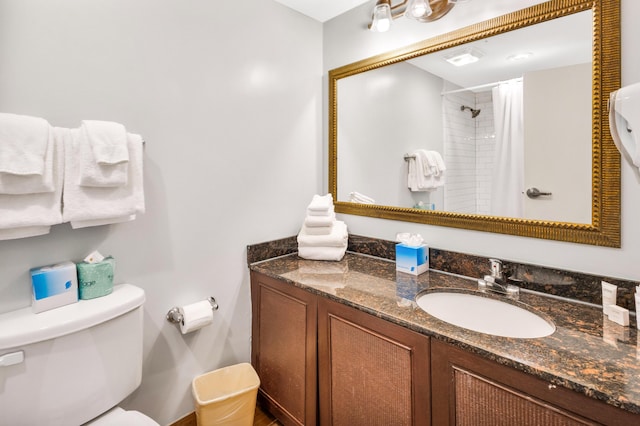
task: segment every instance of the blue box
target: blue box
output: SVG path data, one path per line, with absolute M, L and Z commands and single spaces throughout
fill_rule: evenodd
M 30 270 L 32 282 L 32 310 L 37 313 L 52 309 L 61 306 L 77 302 L 78 300 L 78 286 L 76 268 L 74 262 L 64 262 L 59 264 L 34 268 Z
M 429 270 L 428 247 L 424 245 L 413 247 L 401 243 L 396 245 L 396 270 L 414 275 L 418 275 Z

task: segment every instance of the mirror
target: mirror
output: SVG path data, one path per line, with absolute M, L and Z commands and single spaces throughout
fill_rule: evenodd
M 619 7 L 615 1 L 553 0 L 330 71 L 329 76 L 329 190 L 334 196 L 336 212 L 540 238 L 615 247 L 620 247 L 620 159 L 609 133 L 607 117 L 608 94 L 620 86 Z M 445 60 L 469 52 L 481 58 L 468 66 L 454 66 Z M 424 163 L 432 166 L 424 177 L 419 175 Z M 434 154 L 442 160 L 434 162 Z

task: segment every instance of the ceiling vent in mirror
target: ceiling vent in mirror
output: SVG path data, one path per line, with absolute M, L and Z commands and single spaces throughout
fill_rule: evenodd
M 472 47 L 470 47 L 455 51 L 451 54 L 444 57 L 446 61 L 455 66 L 462 66 L 474 63 L 480 60 L 483 55 L 479 50 Z

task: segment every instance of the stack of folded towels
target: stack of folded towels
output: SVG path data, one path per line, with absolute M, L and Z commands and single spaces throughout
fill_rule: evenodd
M 145 212 L 145 204 L 143 186 L 143 141 L 140 135 L 129 133 L 122 124 L 108 121 L 84 120 L 78 129 L 65 130 L 65 180 L 63 196 L 63 221 L 71 223 L 72 229 L 131 221 L 135 219 L 137 214 Z
M 336 220 L 332 195 L 328 194 L 323 196 L 315 195 L 307 208 L 306 216 L 302 227 L 297 237 L 298 247 L 298 255 L 304 259 L 315 260 L 323 260 L 338 261 L 342 259 L 346 251 L 348 243 L 348 236 L 347 227 L 344 222 Z
M 12 114 L 0 113 L 0 240 L 30 237 L 49 233 L 51 226 L 69 221 L 73 228 L 102 225 L 133 220 L 137 214 L 145 211 L 143 176 L 142 139 L 139 135 L 128 133 L 122 124 L 103 121 L 83 121 L 81 128 L 73 129 L 53 127 L 42 118 Z
M 51 225 L 62 223 L 61 210 L 61 199 L 63 183 L 63 146 L 57 134 L 47 121 L 41 118 L 12 114 L 0 113 L 0 240 L 30 237 L 49 233 Z

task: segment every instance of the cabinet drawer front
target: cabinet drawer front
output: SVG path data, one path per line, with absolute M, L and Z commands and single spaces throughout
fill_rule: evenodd
M 351 308 L 322 299 L 318 305 L 319 318 L 320 406 L 321 424 L 337 426 L 412 425 L 428 425 L 430 421 L 428 338 Z
M 317 305 L 315 296 L 309 293 L 255 273 L 252 277 L 252 310 L 253 314 L 252 347 L 252 362 L 261 380 L 259 399 L 266 409 L 286 424 L 303 425 L 312 426 L 316 424 L 317 408 Z
M 465 370 L 454 368 L 455 397 L 455 425 L 460 426 L 497 425 L 542 426 L 594 426 L 598 424 L 584 419 L 583 419 L 554 407 L 523 393 L 504 387 L 499 383 L 476 375 Z

